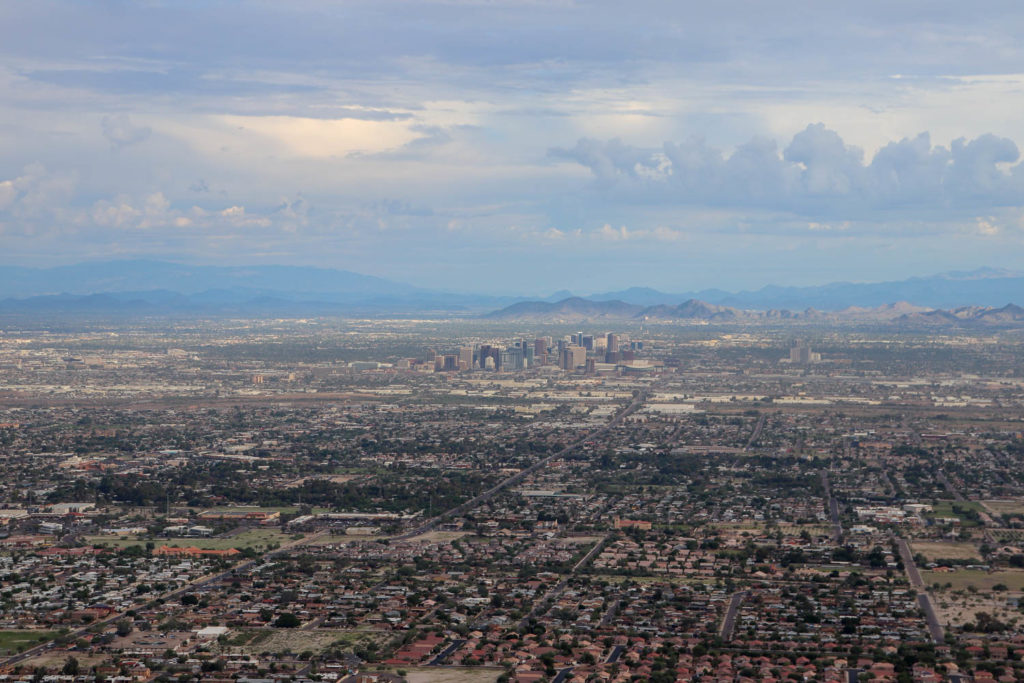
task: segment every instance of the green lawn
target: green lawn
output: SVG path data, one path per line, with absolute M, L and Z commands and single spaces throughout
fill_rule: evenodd
M 972 501 L 963 501 L 961 502 L 945 500 L 933 502 L 933 511 L 926 516 L 942 518 L 957 517 L 961 520 L 961 526 L 965 527 L 976 527 L 981 525 L 979 523 L 965 517 L 962 513 L 958 513 L 953 510 L 954 506 L 966 510 L 972 510 L 982 513 L 988 513 L 979 503 Z
M 0 630 L 0 655 L 4 656 L 8 656 L 16 653 L 20 650 L 28 649 L 31 647 L 53 639 L 59 634 L 55 631 L 27 630 Z
M 276 529 L 251 529 L 229 538 L 166 538 L 162 537 L 148 538 L 120 538 L 105 536 L 93 536 L 86 539 L 89 544 L 104 545 L 114 548 L 126 548 L 132 546 L 142 546 L 149 542 L 153 542 L 157 547 L 164 545 L 175 547 L 196 547 L 204 549 L 222 550 L 232 548 L 240 549 L 250 547 L 257 550 L 266 549 L 269 544 L 274 543 L 282 545 L 292 541 L 292 535 L 280 531 Z
M 994 586 L 1002 584 L 1012 591 L 1019 591 L 1024 590 L 1024 571 L 1001 571 L 989 572 L 982 570 L 960 570 L 953 572 L 940 572 L 922 571 L 921 575 L 926 585 L 930 587 L 935 583 L 945 586 L 946 582 L 952 584 L 951 590 L 965 590 L 972 586 L 979 591 L 990 591 Z

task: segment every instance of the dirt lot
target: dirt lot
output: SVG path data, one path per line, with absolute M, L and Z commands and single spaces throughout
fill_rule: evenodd
M 467 536 L 470 532 L 456 531 L 432 531 L 421 535 L 413 537 L 409 540 L 413 541 L 436 542 L 450 542 Z
M 991 592 L 955 594 L 952 590 L 943 590 L 933 595 L 933 602 L 940 622 L 948 626 L 959 626 L 975 622 L 977 613 L 985 612 L 1005 623 L 1020 622 L 1024 617 L 1019 610 L 1007 604 L 1007 598 L 1012 594 Z
M 911 546 L 913 553 L 919 553 L 932 561 L 943 559 L 982 560 L 977 547 L 973 544 L 969 543 L 912 541 Z
M 493 683 L 503 673 L 503 669 L 478 667 L 458 668 L 419 667 L 406 669 L 407 673 L 406 677 L 409 683 Z
M 68 656 L 74 656 L 78 660 L 80 669 L 86 671 L 92 667 L 100 664 L 107 659 L 104 655 L 85 655 L 81 653 L 74 653 L 61 652 L 57 653 L 48 653 L 33 657 L 20 663 L 22 667 L 30 670 L 38 667 L 49 668 L 62 666 L 67 660 Z
M 579 545 L 596 543 L 600 541 L 605 537 L 601 536 L 570 536 L 557 539 L 558 541 L 569 544 L 579 544 Z
M 984 505 L 1001 514 L 1024 514 L 1024 500 L 987 500 L 983 501 Z
M 387 640 L 391 634 L 386 632 L 351 630 L 336 630 L 316 629 L 307 631 L 296 629 L 254 629 L 237 633 L 231 643 L 243 651 L 252 653 L 269 652 L 290 652 L 299 653 L 309 650 L 317 653 L 322 652 L 337 643 L 344 649 L 349 649 L 362 644 L 374 641 L 380 644 Z

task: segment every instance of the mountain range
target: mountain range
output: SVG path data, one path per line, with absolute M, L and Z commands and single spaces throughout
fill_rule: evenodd
M 801 287 L 769 285 L 757 290 L 730 292 L 719 289 L 709 289 L 676 293 L 667 293 L 648 288 L 636 287 L 624 290 L 594 294 L 586 298 L 596 301 L 616 300 L 646 306 L 677 303 L 693 299 L 717 305 L 756 310 L 814 308 L 820 310 L 836 311 L 851 307 L 875 307 L 898 302 L 910 302 L 916 305 L 934 308 L 955 308 L 967 306 L 1001 306 L 1011 302 L 1024 302 L 1024 273 L 997 269 L 984 268 L 968 272 L 951 272 L 925 277 L 915 277 L 904 280 L 873 283 L 836 282 L 818 286 Z
M 492 320 L 557 323 L 581 323 L 613 320 L 655 322 L 752 322 L 795 321 L 814 323 L 886 323 L 918 327 L 931 326 L 1015 325 L 1024 322 L 1024 308 L 1011 303 L 1001 307 L 981 306 L 960 307 L 949 310 L 928 308 L 902 302 L 874 307 L 851 307 L 838 311 L 771 309 L 764 311 L 738 309 L 691 299 L 675 306 L 660 304 L 647 307 L 616 300 L 596 302 L 576 297 L 556 302 L 531 301 L 517 303 L 483 317 Z
M 833 283 L 816 287 L 767 286 L 757 290 L 734 292 L 712 289 L 670 294 L 643 286 L 579 297 L 565 290 L 535 301 L 514 292 L 499 296 L 433 290 L 345 270 L 299 266 L 197 266 L 152 260 L 119 260 L 43 268 L 0 266 L 0 313 L 30 314 L 105 314 L 285 316 L 338 315 L 381 316 L 480 316 L 497 320 L 531 319 L 574 320 L 628 319 L 641 314 L 651 320 L 831 319 L 893 319 L 906 315 L 925 322 L 943 318 L 937 311 L 949 313 L 946 323 L 997 316 L 985 311 L 1001 309 L 1011 302 L 1024 302 L 1024 273 L 989 269 L 878 283 Z

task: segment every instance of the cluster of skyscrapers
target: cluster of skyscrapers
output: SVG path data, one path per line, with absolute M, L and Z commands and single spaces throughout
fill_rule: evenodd
M 460 347 L 455 353 L 435 356 L 435 371 L 489 370 L 511 372 L 544 365 L 556 365 L 565 371 L 586 370 L 595 372 L 599 364 L 615 364 L 636 359 L 637 352 L 643 349 L 643 341 L 627 341 L 614 332 L 603 335 L 587 335 L 581 331 L 556 340 L 551 337 L 536 338 L 532 341 L 518 340 L 506 346 L 487 344 Z

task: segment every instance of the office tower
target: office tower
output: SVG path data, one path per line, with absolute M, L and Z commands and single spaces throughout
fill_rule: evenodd
M 592 352 L 594 349 L 594 335 L 582 335 L 582 345 L 588 352 Z
M 479 362 L 481 368 L 500 369 L 500 349 L 489 345 L 481 345 L 479 352 Z M 491 363 L 487 364 L 487 359 L 491 359 Z
M 608 333 L 606 343 L 606 353 L 615 353 L 619 351 L 619 339 L 617 334 L 613 333 Z
M 458 353 L 460 369 L 471 369 L 473 366 L 473 348 L 470 346 L 464 346 L 460 348 Z
M 522 347 L 518 346 L 514 346 L 501 351 L 498 366 L 500 370 L 509 372 L 523 369 L 525 356 Z
M 809 344 L 796 343 L 790 350 L 790 363 L 807 364 L 819 362 L 821 358 L 820 353 L 813 352 Z
M 572 371 L 581 366 L 584 366 L 586 362 L 586 349 L 580 346 L 571 345 L 564 348 L 560 355 L 560 366 L 563 370 Z
M 539 357 L 546 355 L 548 346 L 548 344 L 545 339 L 537 338 L 534 342 L 534 356 Z

